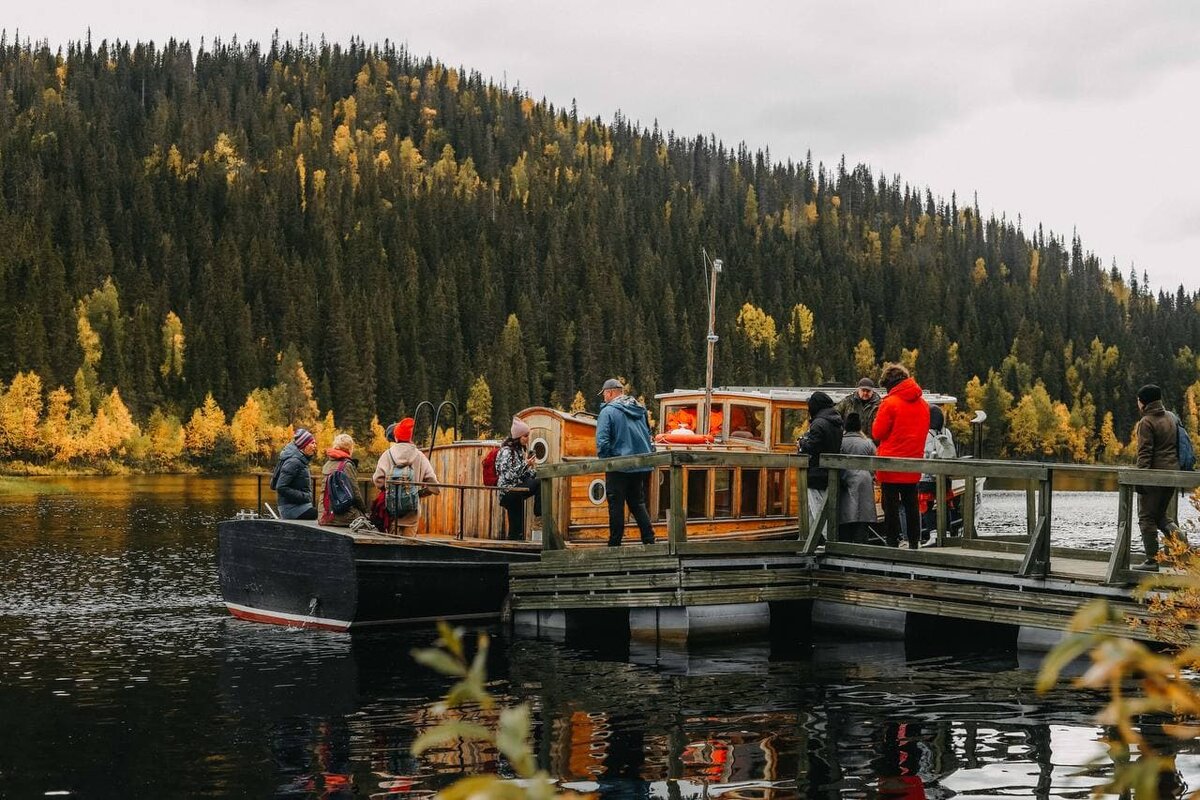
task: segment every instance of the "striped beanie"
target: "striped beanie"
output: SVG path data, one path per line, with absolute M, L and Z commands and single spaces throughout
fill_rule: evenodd
M 314 442 L 315 438 L 311 432 L 303 428 L 297 428 L 294 433 L 293 442 L 299 450 L 304 450 L 309 444 Z

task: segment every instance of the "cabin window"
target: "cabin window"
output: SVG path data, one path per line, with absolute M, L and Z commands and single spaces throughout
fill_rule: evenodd
M 709 470 L 704 469 L 686 470 L 686 518 L 703 518 L 708 516 L 707 504 L 708 498 Z
M 544 438 L 539 437 L 532 440 L 529 449 L 534 456 L 537 464 L 541 464 L 546 462 L 549 454 L 548 444 Z
M 694 404 L 690 405 L 667 405 L 663 407 L 664 431 L 669 432 L 681 428 L 685 428 L 697 433 L 698 406 Z
M 749 405 L 731 404 L 729 412 L 729 438 L 759 441 L 763 441 L 765 412 L 763 408 Z
M 654 472 L 657 498 L 657 506 L 654 518 L 659 521 L 666 520 L 671 503 L 670 484 L 670 473 L 669 469 L 659 469 Z
M 604 503 L 606 498 L 606 491 L 604 479 L 596 478 L 590 484 L 588 490 L 588 495 L 589 499 L 593 505 L 600 505 Z
M 714 499 L 714 518 L 728 518 L 733 516 L 733 469 L 717 469 L 713 471 Z
M 767 507 L 766 512 L 768 516 L 782 516 L 787 514 L 787 490 L 786 471 L 782 469 L 770 469 L 766 471 L 767 489 Z
M 740 473 L 739 516 L 746 517 L 762 516 L 762 508 L 760 502 L 760 488 L 762 487 L 761 470 L 745 469 Z
M 785 408 L 779 410 L 775 436 L 775 444 L 784 445 L 794 445 L 798 439 L 808 430 L 808 414 L 807 409 L 795 408 Z
M 669 432 L 681 428 L 689 430 L 695 433 L 699 433 L 698 421 L 700 414 L 698 404 L 678 404 L 674 405 L 665 405 L 663 409 L 664 432 Z M 723 417 L 721 404 L 714 402 L 711 412 L 708 433 L 717 436 L 722 435 Z

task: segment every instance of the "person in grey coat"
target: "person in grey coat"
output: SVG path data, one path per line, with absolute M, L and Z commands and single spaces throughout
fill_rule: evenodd
M 289 520 L 316 520 L 318 516 L 313 500 L 312 477 L 309 466 L 316 449 L 316 441 L 312 434 L 304 428 L 297 428 L 293 440 L 283 448 L 270 482 L 271 488 L 276 491 L 278 508 L 281 518 Z
M 841 471 L 841 481 L 839 501 L 839 539 L 844 542 L 864 544 L 869 543 L 870 531 L 868 526 L 878 521 L 875 499 L 873 472 L 869 469 L 855 470 L 847 469 Z M 847 416 L 840 450 L 841 454 L 876 456 L 876 445 L 861 432 L 861 420 L 858 414 L 851 412 Z

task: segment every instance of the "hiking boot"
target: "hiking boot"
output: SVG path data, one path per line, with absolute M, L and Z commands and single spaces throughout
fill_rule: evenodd
M 1155 572 L 1159 570 L 1159 563 L 1154 559 L 1148 558 L 1139 564 L 1132 566 L 1132 569 L 1140 571 L 1153 571 Z

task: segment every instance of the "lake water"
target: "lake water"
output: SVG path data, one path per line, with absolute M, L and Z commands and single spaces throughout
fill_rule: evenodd
M 232 620 L 219 602 L 214 558 L 216 521 L 255 503 L 255 481 L 165 477 L 28 482 L 0 484 L 0 710 L 0 797 L 425 797 L 464 773 L 507 769 L 494 752 L 475 746 L 448 746 L 421 760 L 408 754 L 414 736 L 435 723 L 431 708 L 448 681 L 414 664 L 407 653 L 434 638 L 425 627 L 352 636 L 285 629 Z M 947 652 L 943 647 L 857 641 L 745 642 L 681 652 L 619 642 L 549 642 L 510 638 L 497 625 L 490 669 L 494 691 L 506 702 L 530 702 L 534 711 L 536 747 L 542 764 L 568 787 L 615 797 L 687 798 L 1082 797 L 1110 768 L 1082 778 L 1077 772 L 1104 751 L 1092 718 L 1098 698 L 1066 688 L 1044 698 L 1032 692 L 1037 658 L 1012 652 Z M 1078 545 L 1111 540 L 1112 493 L 1055 497 L 1064 535 Z M 1023 493 L 990 491 L 983 526 L 1023 517 Z M 1190 744 L 1177 758 L 1184 781 L 1200 787 L 1200 756 Z

